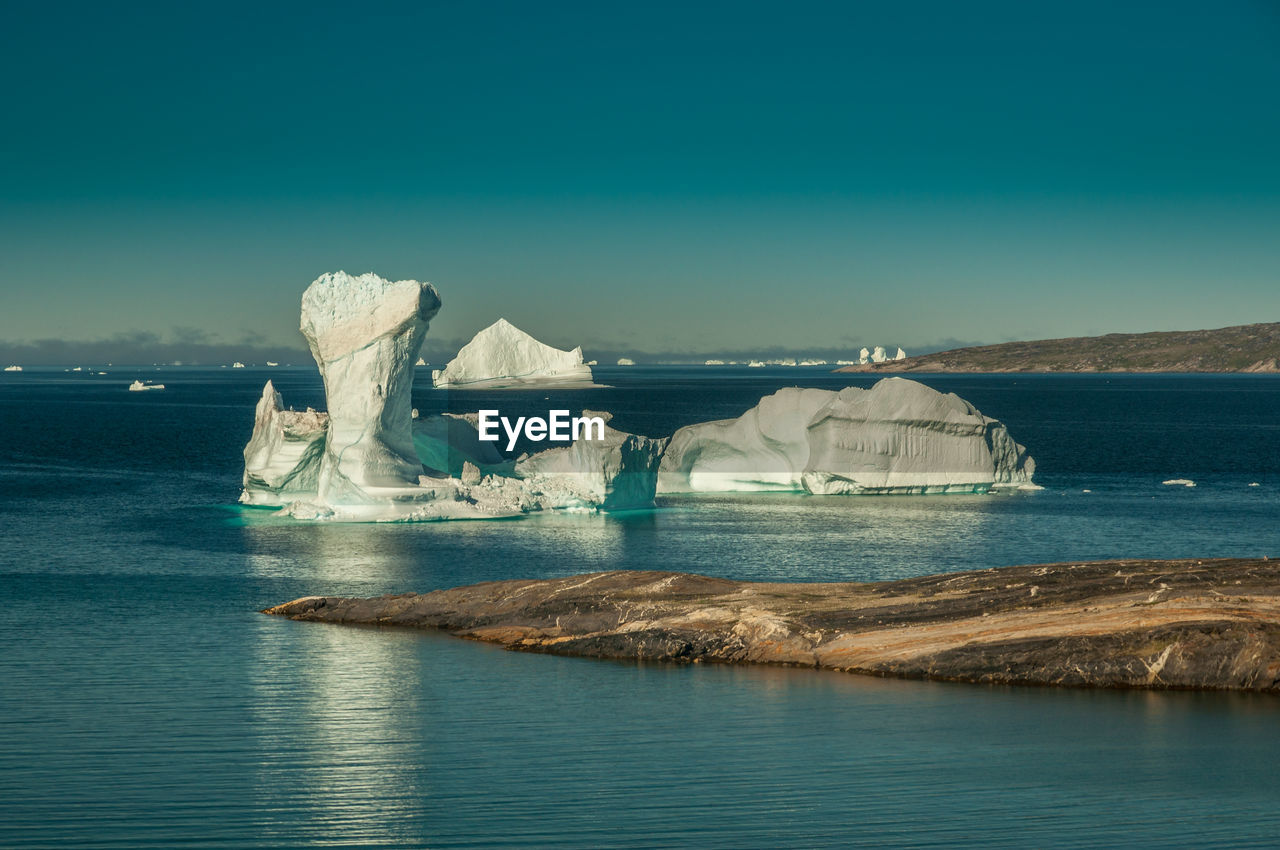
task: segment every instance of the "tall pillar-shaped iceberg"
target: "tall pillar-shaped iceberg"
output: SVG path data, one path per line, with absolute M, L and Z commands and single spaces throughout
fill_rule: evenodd
M 442 305 L 433 285 L 411 280 L 391 282 L 371 273 L 353 277 L 341 271 L 322 275 L 309 286 L 302 296 L 301 330 L 318 365 L 325 387 L 329 418 L 328 431 L 319 475 L 318 495 L 322 503 L 341 504 L 349 500 L 363 501 L 371 489 L 416 486 L 423 469 L 415 450 L 412 433 L 411 394 L 414 366 L 431 320 Z

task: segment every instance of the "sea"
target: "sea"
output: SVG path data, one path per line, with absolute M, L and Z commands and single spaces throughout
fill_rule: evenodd
M 890 680 L 800 669 L 618 662 L 516 653 L 431 632 L 293 622 L 260 614 L 262 608 L 308 594 L 369 595 L 610 569 L 682 570 L 742 580 L 877 580 L 1016 564 L 1122 558 L 1280 557 L 1280 377 L 1263 375 L 913 375 L 1003 421 L 1036 459 L 1038 491 L 944 496 L 820 497 L 770 493 L 663 498 L 654 509 L 610 514 L 556 512 L 512 520 L 379 524 L 305 523 L 238 506 L 242 456 L 265 380 L 272 379 L 287 405 L 325 407 L 315 368 L 98 367 L 81 373 L 48 368 L 0 374 L 0 848 L 522 847 L 607 848 L 1276 846 L 1280 835 L 1280 698 L 1250 694 L 1081 690 Z M 608 409 L 617 428 L 661 437 L 690 422 L 738 415 L 779 387 L 869 386 L 876 378 L 815 368 L 599 367 L 593 390 L 436 391 L 419 368 L 413 403 L 422 411 Z M 165 383 L 165 391 L 127 392 L 134 378 Z

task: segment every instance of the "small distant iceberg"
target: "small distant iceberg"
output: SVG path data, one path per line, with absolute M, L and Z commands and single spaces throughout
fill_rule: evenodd
M 165 384 L 158 384 L 149 382 L 145 383 L 140 380 L 134 380 L 129 386 L 127 390 L 137 392 L 155 390 L 165 390 Z
M 415 366 L 420 367 L 424 367 L 429 365 L 424 358 L 420 357 L 416 360 Z
M 3 371 L 8 372 L 23 372 L 23 367 L 19 365 L 11 365 L 6 367 L 5 367 Z
M 630 358 L 623 357 L 617 359 L 616 365 L 621 366 L 632 366 L 636 365 L 634 360 Z
M 266 361 L 266 366 L 269 367 L 276 367 L 280 364 L 277 363 L 279 362 L 269 361 L 270 360 Z
M 1182 478 L 1175 479 L 1171 479 L 1163 481 L 1162 484 L 1168 486 L 1173 486 L 1196 487 L 1196 483 L 1194 480 Z
M 709 359 L 705 361 L 704 365 L 709 366 L 721 366 L 726 365 L 725 361 L 721 359 Z
M 891 360 L 898 361 L 907 359 L 908 355 L 901 347 L 897 347 L 895 355 L 890 357 L 885 347 L 876 345 L 873 349 L 861 348 L 858 361 L 838 361 L 836 365 L 863 365 L 885 363 Z
M 246 368 L 244 363 L 239 361 L 234 361 L 231 368 Z
M 477 333 L 443 369 L 431 372 L 435 388 L 475 388 L 500 389 L 547 385 L 563 388 L 595 387 L 591 369 L 584 361 L 580 346 L 566 352 L 544 344 L 501 317 L 497 322 Z

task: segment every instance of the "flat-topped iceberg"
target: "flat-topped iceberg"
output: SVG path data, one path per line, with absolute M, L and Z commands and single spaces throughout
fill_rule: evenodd
M 957 395 L 941 393 L 915 381 L 891 377 L 866 390 L 850 387 L 837 392 L 817 389 L 782 389 L 736 419 L 688 425 L 673 434 L 659 471 L 658 492 L 715 492 L 765 490 L 788 490 L 827 495 L 854 494 L 984 492 L 994 487 L 1031 487 L 1034 462 L 1000 422 L 987 417 Z
M 594 387 L 592 370 L 584 361 L 580 347 L 565 351 L 543 344 L 503 318 L 476 334 L 442 370 L 433 370 L 432 381 L 436 388 L 514 388 L 552 384 L 561 387 Z

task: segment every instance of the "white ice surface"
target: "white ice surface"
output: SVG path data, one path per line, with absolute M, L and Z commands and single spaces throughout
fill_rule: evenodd
M 521 458 L 515 463 L 515 472 L 532 492 L 543 497 L 552 507 L 599 506 L 608 510 L 652 507 L 656 492 L 658 468 L 667 441 L 626 433 L 605 425 L 602 441 L 579 438 L 572 445 L 552 448 Z M 612 416 L 606 412 L 583 410 L 582 417 L 600 417 L 607 422 Z
M 660 467 L 658 493 L 787 490 L 824 494 L 954 492 L 982 492 L 994 486 L 1030 486 L 1034 463 L 1000 423 L 985 416 L 955 394 L 942 394 L 914 381 L 891 377 L 866 390 L 851 387 L 840 391 L 788 388 L 773 394 L 736 419 L 690 425 L 675 432 Z
M 584 363 L 580 347 L 565 351 L 545 345 L 504 319 L 500 319 L 475 335 L 443 369 L 432 372 L 433 384 L 439 388 L 509 388 L 553 384 L 557 386 L 593 386 L 591 368 Z

